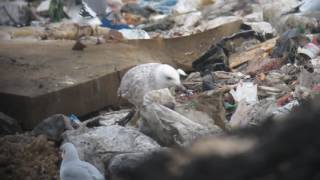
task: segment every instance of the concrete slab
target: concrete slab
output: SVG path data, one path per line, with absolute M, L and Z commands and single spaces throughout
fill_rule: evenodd
M 56 113 L 70 114 L 71 113 L 81 116 L 100 109 L 108 105 L 113 105 L 118 103 L 118 99 L 116 93 L 121 77 L 126 70 L 137 64 L 152 62 L 160 62 L 172 64 L 179 66 L 190 71 L 192 61 L 205 51 L 213 42 L 238 31 L 241 22 L 227 24 L 212 30 L 202 33 L 187 37 L 163 40 L 148 40 L 130 41 L 118 43 L 95 45 L 90 46 L 82 52 L 76 51 L 71 51 L 74 41 L 46 41 L 34 42 L 12 41 L 0 42 L 0 111 L 1 111 L 17 119 L 22 125 L 24 129 L 31 129 L 44 118 Z

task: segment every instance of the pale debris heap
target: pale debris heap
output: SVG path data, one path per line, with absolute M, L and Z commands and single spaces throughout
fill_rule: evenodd
M 63 180 L 105 180 L 104 176 L 100 173 L 98 169 L 88 162 L 82 161 L 79 158 L 78 153 L 75 147 L 72 143 L 66 143 L 61 146 L 62 154 L 62 158 L 63 158 L 60 169 L 60 179 Z
M 165 89 L 166 88 L 177 87 L 183 90 L 187 90 L 182 84 L 180 80 L 180 75 L 186 76 L 186 74 L 183 70 L 179 69 L 178 70 L 169 65 L 165 64 L 155 63 L 148 63 L 144 64 L 138 65 L 129 70 L 122 78 L 120 86 L 118 90 L 118 95 L 126 99 L 135 106 L 136 109 L 140 109 L 142 107 L 144 95 L 153 90 Z M 118 125 L 125 125 L 132 118 L 136 111 L 131 111 L 125 118 L 118 121 Z

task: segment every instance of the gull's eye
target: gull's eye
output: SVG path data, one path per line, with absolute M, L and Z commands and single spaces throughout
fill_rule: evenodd
M 174 78 L 168 76 L 165 78 L 169 81 L 173 79 Z

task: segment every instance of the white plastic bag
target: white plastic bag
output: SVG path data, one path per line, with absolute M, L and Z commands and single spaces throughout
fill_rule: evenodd
M 150 38 L 149 34 L 145 31 L 140 29 L 120 29 L 122 30 L 117 30 L 122 34 L 124 38 L 129 40 L 136 39 L 150 39 Z
M 243 100 L 248 103 L 254 103 L 258 101 L 257 90 L 257 85 L 256 85 L 252 82 L 240 82 L 237 87 L 236 91 L 232 89 L 230 92 L 232 95 L 235 101 L 238 103 Z

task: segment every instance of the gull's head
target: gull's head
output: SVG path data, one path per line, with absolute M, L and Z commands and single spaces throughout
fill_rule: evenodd
M 72 143 L 65 143 L 60 147 L 62 159 L 67 160 L 74 160 L 79 158 L 78 155 L 78 153 L 75 147 Z
M 122 8 L 123 4 L 122 0 L 107 0 L 107 4 L 110 8 L 112 11 L 116 13 L 116 12 L 120 12 L 121 8 Z
M 155 78 L 156 76 L 156 84 L 160 87 L 158 88 L 163 88 L 178 87 L 182 89 L 185 89 L 182 84 L 180 79 L 180 75 L 185 75 L 185 73 L 181 70 L 180 69 L 178 70 L 169 65 L 165 64 L 163 64 L 157 69 L 156 73 Z

